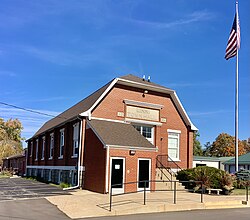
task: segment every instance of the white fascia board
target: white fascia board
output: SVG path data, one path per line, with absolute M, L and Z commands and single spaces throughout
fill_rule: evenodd
M 103 98 L 114 86 L 117 83 L 118 79 L 119 78 L 115 78 L 112 82 L 108 87 L 96 101 L 91 107 L 91 108 L 84 112 L 79 115 L 82 116 L 86 116 L 91 117 L 91 113 L 94 108 L 98 105 Z
M 190 125 L 191 129 L 191 130 L 195 131 L 199 131 L 198 130 L 193 124 L 187 114 L 177 95 L 175 91 L 174 92 L 170 94 L 174 102 L 177 106 L 177 107 L 179 110 L 183 118 L 186 123 L 186 124 Z

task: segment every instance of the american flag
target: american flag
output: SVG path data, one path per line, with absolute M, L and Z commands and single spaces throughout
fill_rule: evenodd
M 226 51 L 225 59 L 227 60 L 237 55 L 237 51 L 240 47 L 240 27 L 238 14 L 236 11 L 236 13 L 233 24 L 228 41 Z

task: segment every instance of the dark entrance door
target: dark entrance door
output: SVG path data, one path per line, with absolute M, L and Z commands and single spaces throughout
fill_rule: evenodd
M 150 160 L 146 159 L 139 159 L 139 166 L 138 179 L 139 183 L 138 184 L 138 188 L 144 188 L 144 186 L 145 182 L 140 182 L 143 181 L 147 181 L 146 184 L 146 188 L 149 188 L 149 182 L 148 182 L 150 179 Z
M 123 172 L 124 160 L 122 159 L 118 159 L 112 158 L 112 162 L 111 179 L 111 185 L 117 184 L 119 185 L 113 186 L 113 188 L 118 189 L 124 190 L 123 189 Z

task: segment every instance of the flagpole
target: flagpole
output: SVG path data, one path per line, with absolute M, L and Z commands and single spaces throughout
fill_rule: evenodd
M 237 47 L 236 56 L 236 82 L 235 89 L 235 171 L 237 172 L 239 171 L 238 164 L 238 104 L 239 100 L 238 93 L 238 61 L 239 61 L 238 56 L 238 49 Z M 238 1 L 236 1 L 236 29 L 237 31 L 238 23 Z

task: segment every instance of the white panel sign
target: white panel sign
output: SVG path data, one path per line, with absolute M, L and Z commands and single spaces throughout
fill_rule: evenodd
M 126 109 L 126 117 L 130 118 L 139 119 L 154 121 L 159 121 L 159 110 L 144 108 L 133 106 L 127 106 Z

